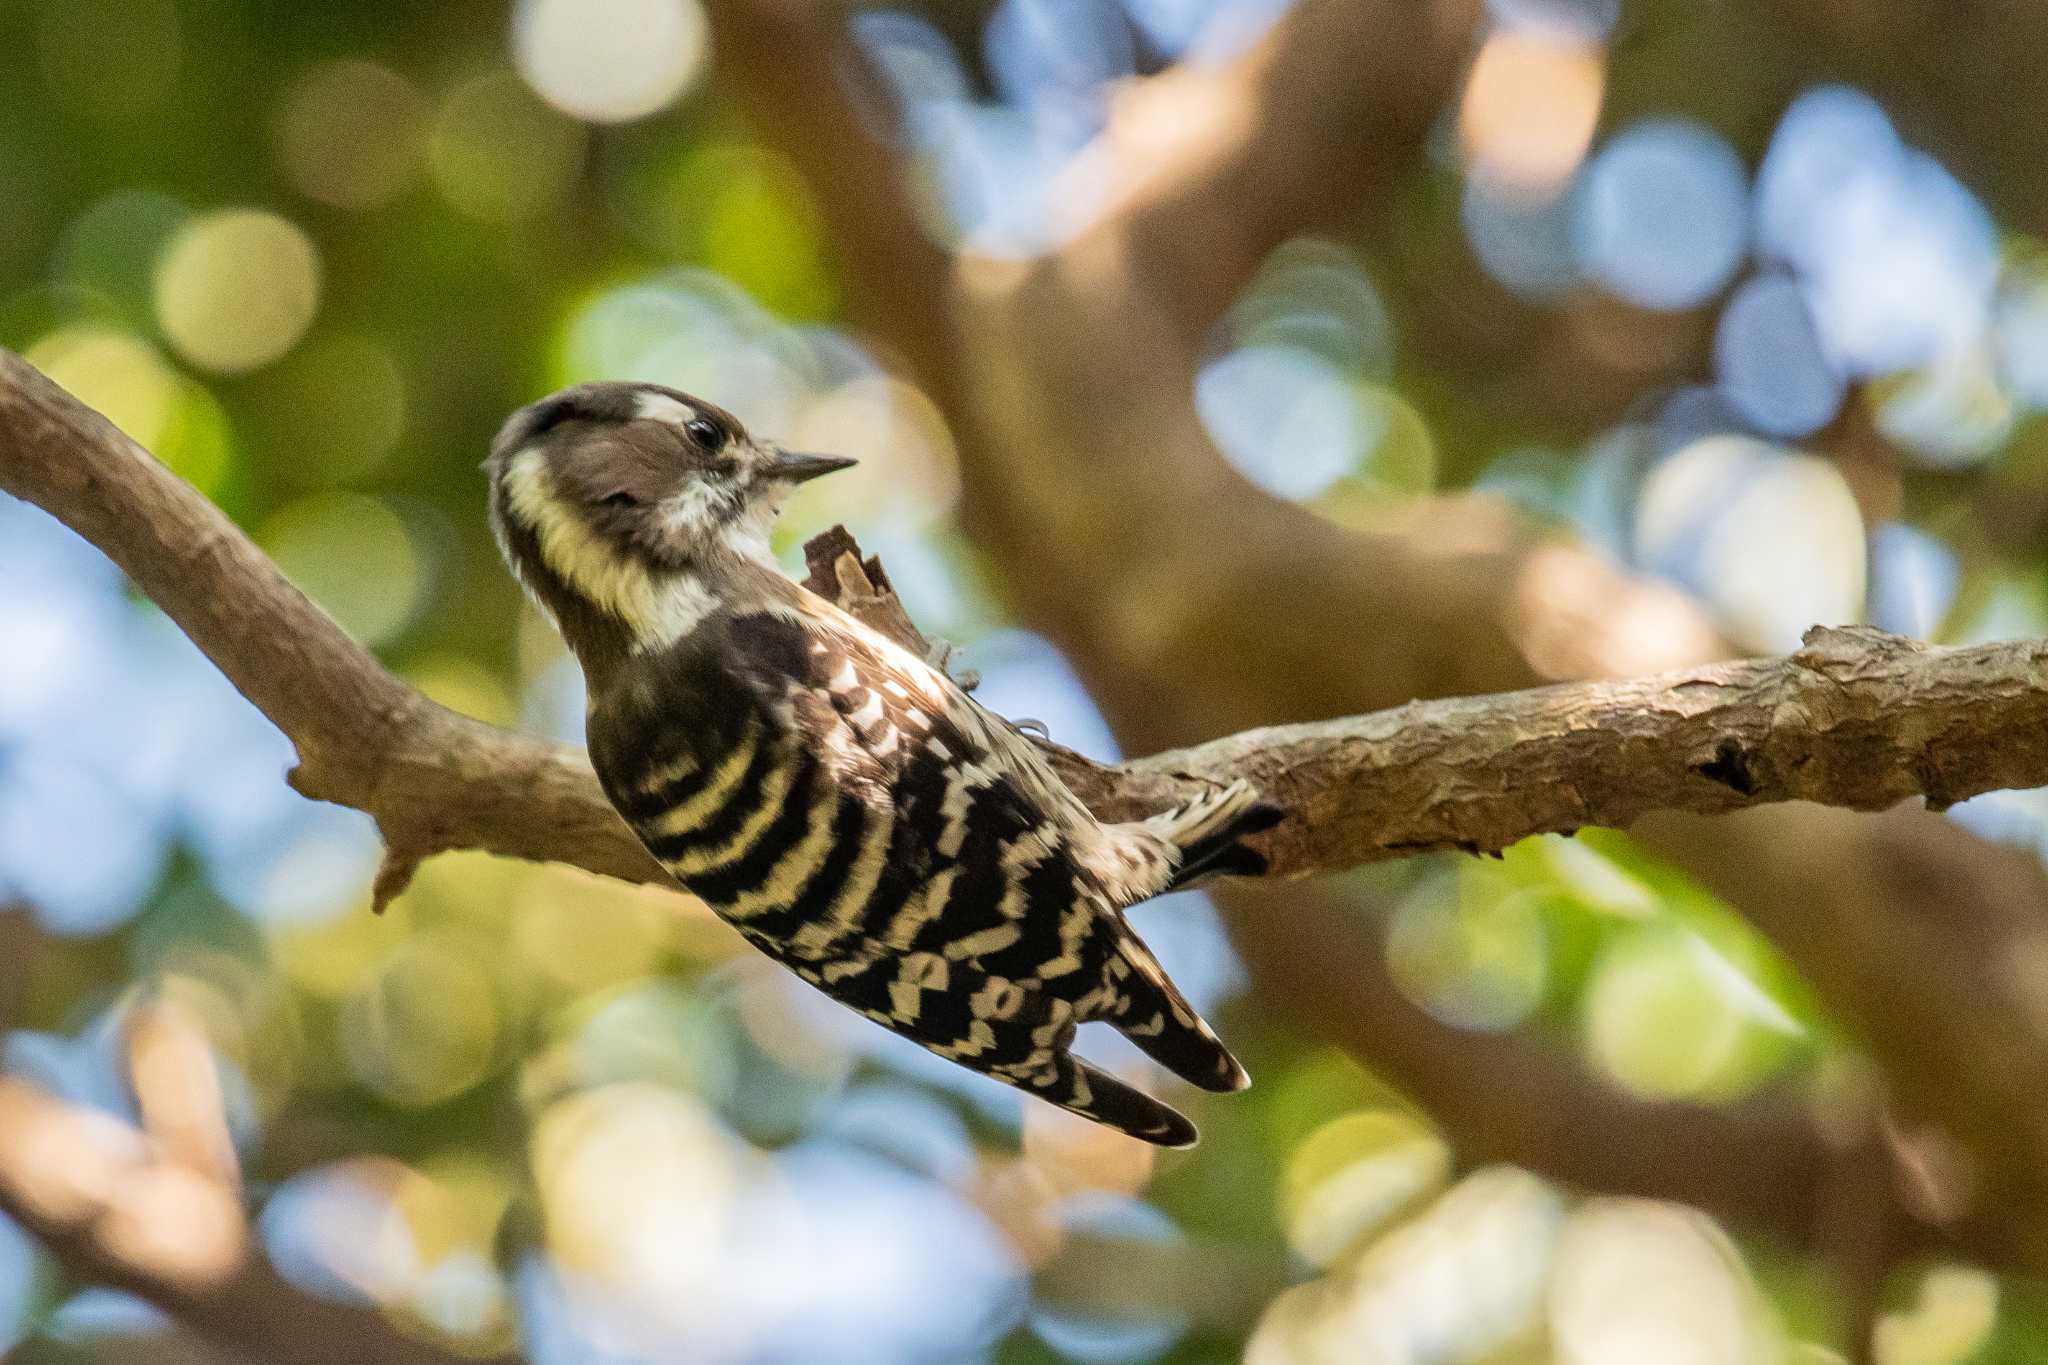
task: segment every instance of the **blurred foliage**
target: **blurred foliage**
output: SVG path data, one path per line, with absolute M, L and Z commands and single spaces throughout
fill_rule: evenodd
M 1201 897 L 1144 909 L 1139 926 L 1260 1077 L 1248 1096 L 1195 1102 L 1205 1144 L 1165 1158 L 965 1076 L 806 995 L 695 906 L 558 868 L 443 856 L 381 920 L 366 913 L 377 845 L 363 818 L 298 801 L 281 782 L 289 747 L 99 561 L 28 508 L 0 508 L 0 887 L 33 904 L 44 936 L 5 1060 L 69 1099 L 129 1115 L 119 1028 L 138 999 L 174 1002 L 214 1049 L 268 1255 L 309 1291 L 379 1302 L 408 1329 L 487 1349 L 522 1334 L 534 1360 L 1176 1361 L 1820 1362 L 1841 1329 L 1823 1273 L 1670 1207 L 1579 1199 L 1514 1170 L 1467 1170 L 1428 1119 L 1345 1057 L 1270 1028 Z M 862 455 L 861 473 L 795 505 L 783 547 L 838 519 L 880 553 L 922 623 L 966 644 L 990 703 L 1105 757 L 1112 741 L 1064 660 L 1002 618 L 951 518 L 959 480 L 945 418 L 843 330 L 831 244 L 793 168 L 749 138 L 693 0 L 262 4 L 251 0 L 0 0 L 0 342 L 21 350 L 219 501 L 321 604 L 433 698 L 492 722 L 577 738 L 581 681 L 500 568 L 483 526 L 479 457 L 504 414 L 554 385 L 597 376 L 659 378 L 710 395 L 790 443 Z M 1718 8 L 1662 0 L 1499 0 L 1434 151 L 1354 240 L 1289 243 L 1224 318 L 1192 399 L 1221 450 L 1268 491 L 1365 523 L 1437 491 L 1479 486 L 1690 592 L 1738 644 L 1777 650 L 1813 620 L 1858 619 L 1939 640 L 2042 634 L 2048 606 L 2048 246 L 2005 223 L 1863 91 L 1821 84 Z M 1812 993 L 1726 906 L 1614 834 L 1532 840 L 1497 862 L 1428 859 L 1355 877 L 1359 934 L 1384 934 L 1394 975 L 1423 1009 L 1470 1030 L 1547 1030 L 1632 1093 L 1721 1104 L 1774 1083 L 1822 1091 L 1842 1053 Z M 1228 56 L 1285 7 L 1256 0 L 1011 1 L 872 14 L 861 30 L 902 96 L 937 235 L 997 254 L 1040 251 L 1063 230 L 1054 177 L 1104 124 L 1107 88 L 1135 73 Z M 1923 1267 L 1893 1284 L 1878 1357 L 1889 1365 L 2036 1360 L 2048 1354 L 2048 1318 L 2020 1291 L 1959 1267 Z M 26 1359 L 163 1324 L 61 1277 L 0 1226 L 0 1336 Z M 1976 829 L 2048 848 L 2042 797 L 2003 793 L 1958 811 Z M 1117 1065 L 1158 1084 L 1131 1050 L 1090 1038 Z

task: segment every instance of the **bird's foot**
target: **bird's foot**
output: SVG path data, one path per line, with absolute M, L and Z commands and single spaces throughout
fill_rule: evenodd
M 962 667 L 956 672 L 952 664 L 955 647 L 950 642 L 938 637 L 928 637 L 928 647 L 923 658 L 926 663 L 943 674 L 963 691 L 972 692 L 981 683 L 981 676 L 977 670 Z

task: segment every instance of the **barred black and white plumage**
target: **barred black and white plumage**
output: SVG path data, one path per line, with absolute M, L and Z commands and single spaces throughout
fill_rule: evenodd
M 1247 1076 L 1126 924 L 1122 908 L 1211 872 L 1260 870 L 1241 837 L 1274 824 L 1276 814 L 1239 783 L 1192 807 L 1133 824 L 1100 825 L 1030 745 L 931 666 L 784 576 L 766 551 L 768 526 L 791 485 L 849 462 L 790 453 L 748 437 L 728 412 L 653 385 L 603 384 L 567 390 L 514 415 L 489 459 L 493 524 L 512 568 L 561 628 L 589 680 L 588 748 L 607 795 L 663 866 L 760 949 L 839 1001 L 938 1054 L 1153 1143 L 1187 1145 L 1196 1132 L 1181 1114 L 1070 1054 L 1078 1023 L 1107 1019 L 1165 1067 L 1208 1090 L 1242 1089 Z

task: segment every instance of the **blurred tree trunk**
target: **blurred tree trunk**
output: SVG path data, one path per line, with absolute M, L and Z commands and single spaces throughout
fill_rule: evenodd
M 1726 652 L 1690 606 L 1468 500 L 1448 499 L 1401 534 L 1355 534 L 1258 492 L 1218 458 L 1193 413 L 1192 388 L 1208 330 L 1269 250 L 1291 235 L 1356 216 L 1420 158 L 1422 136 L 1450 95 L 1471 37 L 1475 6 L 1301 2 L 1255 52 L 1220 74 L 1179 73 L 1124 97 L 1149 117 L 1114 118 L 1093 154 L 1126 176 L 1115 207 L 1053 254 L 1030 263 L 951 256 L 925 243 L 896 150 L 851 113 L 848 82 L 865 79 L 832 11 L 767 0 L 718 0 L 710 6 L 729 74 L 771 138 L 807 174 L 836 235 L 859 319 L 941 400 L 960 440 L 970 521 L 1017 612 L 1072 658 L 1125 744 L 1141 752 L 1260 724 L 1376 709 L 1423 697 L 1505 690 L 1556 677 L 1644 672 Z M 1975 1199 L 1915 1203 L 1911 1213 L 2024 1262 L 2048 1265 L 2048 1119 L 2032 1097 L 2048 1091 L 2048 1049 L 2029 990 L 2010 965 L 2027 959 L 2048 884 L 2038 860 L 2005 856 L 1935 815 L 1902 809 L 1880 819 L 1769 810 L 1723 826 L 1675 816 L 1650 829 L 1651 846 L 1720 890 L 1770 935 L 1871 1048 L 1902 1111 L 1950 1132 L 1967 1150 Z M 1243 886 L 1224 893 L 1261 1004 L 1341 1026 L 1364 1060 L 1384 1066 L 1441 1114 L 1478 1120 L 1452 1129 L 1460 1144 L 1487 1144 L 1486 1126 L 1513 1121 L 1499 1103 L 1474 1105 L 1460 1078 L 1492 1073 L 1468 1060 L 1497 1041 L 1399 1043 L 1434 1031 L 1359 959 L 1334 980 L 1322 955 L 1339 932 L 1302 916 L 1303 892 Z M 1950 933 L 1931 957 L 1924 900 L 1941 887 Z M 1561 1145 L 1565 1152 L 1602 1141 L 1591 1122 Z

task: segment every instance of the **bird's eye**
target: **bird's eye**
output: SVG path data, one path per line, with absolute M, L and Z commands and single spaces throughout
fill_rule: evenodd
M 605 495 L 599 499 L 600 505 L 611 508 L 633 508 L 639 506 L 639 499 L 629 492 L 617 491 Z
M 725 444 L 728 438 L 724 427 L 710 418 L 699 416 L 686 423 L 685 431 L 700 448 L 708 454 L 716 454 Z

